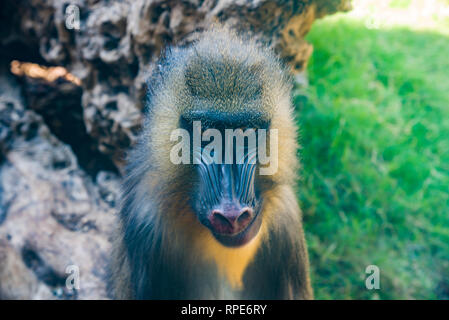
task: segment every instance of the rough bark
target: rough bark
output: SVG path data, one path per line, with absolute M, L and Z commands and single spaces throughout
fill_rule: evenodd
M 314 20 L 325 15 L 349 8 L 349 0 L 306 0 L 302 1 L 236 0 L 122 0 L 3 0 L 0 5 L 0 277 L 0 298 L 63 298 L 70 299 L 105 298 L 104 274 L 110 243 L 109 238 L 114 220 L 120 175 L 123 165 L 124 154 L 135 140 L 141 125 L 146 78 L 152 71 L 163 48 L 170 45 L 184 45 L 193 40 L 195 32 L 207 28 L 214 22 L 226 23 L 237 29 L 262 37 L 275 48 L 297 75 L 305 70 L 312 48 L 304 39 Z M 14 78 L 9 71 L 9 64 L 13 59 L 48 65 L 62 65 L 82 81 L 80 86 L 62 78 L 52 82 L 25 76 Z M 80 290 L 71 290 L 66 287 L 66 267 L 75 264 L 80 268 Z M 72 3 L 80 9 L 80 30 L 68 29 L 66 25 L 66 7 Z

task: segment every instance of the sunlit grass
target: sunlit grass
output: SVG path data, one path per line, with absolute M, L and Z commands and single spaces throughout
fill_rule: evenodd
M 449 30 L 449 1 L 445 0 L 353 0 L 353 9 L 350 13 L 334 15 L 328 19 L 338 19 L 343 16 L 347 19 L 356 19 L 362 21 L 366 27 L 374 29 L 386 29 L 404 26 L 411 30 L 424 30 L 448 34 Z
M 315 47 L 308 69 L 310 85 L 307 89 L 298 89 L 295 100 L 301 132 L 302 179 L 298 191 L 303 210 L 311 260 L 312 276 L 316 297 L 327 299 L 372 299 L 449 298 L 449 42 L 444 25 L 439 26 L 441 32 L 388 26 L 369 30 L 363 22 L 348 14 L 316 22 L 307 38 Z M 381 289 L 369 291 L 365 287 L 365 267 L 372 264 L 379 266 L 381 273 Z M 408 6 L 412 1 L 398 1 L 393 6 Z

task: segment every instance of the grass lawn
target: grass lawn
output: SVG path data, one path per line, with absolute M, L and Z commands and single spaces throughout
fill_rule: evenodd
M 297 88 L 295 97 L 302 147 L 300 154 L 302 165 L 298 194 L 303 210 L 311 263 L 312 281 L 317 299 L 449 299 L 449 35 L 449 23 L 445 20 L 430 30 L 401 26 L 383 26 L 369 30 L 364 22 L 344 14 L 315 22 L 307 39 L 314 45 L 314 53 L 308 67 L 310 86 L 305 89 Z M 380 290 L 367 290 L 365 286 L 365 267 L 375 264 L 380 268 Z M 408 7 L 412 1 L 392 1 Z

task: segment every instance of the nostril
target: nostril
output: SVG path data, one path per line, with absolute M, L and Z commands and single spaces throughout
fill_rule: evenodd
M 212 215 L 214 216 L 212 217 L 215 225 L 220 225 L 224 227 L 232 227 L 232 223 L 224 216 L 224 214 L 218 211 L 213 211 Z
M 245 225 L 249 223 L 252 219 L 253 213 L 252 209 L 248 208 L 244 208 L 240 213 L 239 217 L 238 217 L 237 221 L 239 225 Z

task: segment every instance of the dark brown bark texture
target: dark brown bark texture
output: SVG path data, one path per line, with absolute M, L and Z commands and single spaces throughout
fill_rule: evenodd
M 277 50 L 282 59 L 291 66 L 293 73 L 300 74 L 306 67 L 313 48 L 304 39 L 314 20 L 328 14 L 349 9 L 349 0 L 186 0 L 182 1 L 138 0 L 2 0 L 0 6 L 0 278 L 0 299 L 106 299 L 105 277 L 120 181 L 126 151 L 135 141 L 141 125 L 147 77 L 151 73 L 162 50 L 167 46 L 188 44 L 196 33 L 218 22 L 265 39 Z M 55 81 L 10 74 L 11 60 L 37 63 L 46 66 L 62 66 L 82 81 L 80 86 L 62 78 Z M 79 30 L 66 27 L 68 5 L 79 7 Z M 79 267 L 79 289 L 70 289 L 66 284 L 70 265 Z

